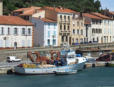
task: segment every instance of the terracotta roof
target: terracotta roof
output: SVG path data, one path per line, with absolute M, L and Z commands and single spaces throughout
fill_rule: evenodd
M 35 13 L 36 13 L 37 10 L 37 12 L 42 11 L 41 7 L 32 7 L 34 6 L 27 8 L 23 8 L 12 11 L 15 12 L 23 12 L 19 15 L 22 16 L 28 15 L 29 16 Z
M 57 21 L 45 18 L 40 19 L 45 22 L 57 22 Z
M 21 8 L 13 11 L 13 12 L 17 12 L 24 11 L 32 9 L 41 9 L 41 7 L 30 6 L 32 7 L 25 8 Z
M 56 23 L 57 21 L 50 19 L 45 18 L 41 18 L 33 17 L 33 18 L 41 20 L 45 22 Z
M 93 12 L 92 14 L 96 16 L 100 17 L 104 19 L 112 19 L 110 17 L 103 15 L 99 13 Z
M 52 10 L 56 12 L 65 13 L 74 13 L 76 12 L 70 9 L 60 7 L 56 8 L 58 7 L 53 8 L 55 7 L 44 7 L 44 8 Z
M 34 14 L 35 13 L 37 12 L 35 11 L 39 12 L 44 11 L 42 9 L 38 10 L 40 9 L 32 9 L 25 11 L 21 14 L 19 15 L 22 16 L 28 15 L 29 16 Z
M 0 16 L 0 24 L 11 25 L 27 25 L 30 26 L 28 25 L 32 26 L 33 24 L 19 17 L 15 16 Z
M 102 20 L 101 19 L 103 18 L 96 16 L 95 16 L 91 14 L 87 13 L 83 13 L 83 16 L 88 17 L 94 19 Z

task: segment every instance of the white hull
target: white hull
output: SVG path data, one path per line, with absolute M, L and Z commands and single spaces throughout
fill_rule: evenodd
M 30 75 L 43 74 L 54 74 L 54 72 L 64 71 L 62 70 L 66 71 L 71 70 L 82 70 L 84 66 L 85 63 L 79 63 L 77 64 L 70 65 L 62 66 L 55 67 L 43 68 L 28 68 L 18 67 L 16 66 L 14 70 L 15 70 L 15 73 L 20 74 Z

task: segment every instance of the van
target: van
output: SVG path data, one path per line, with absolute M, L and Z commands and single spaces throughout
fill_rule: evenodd
M 7 58 L 7 62 L 20 62 L 22 60 L 15 57 L 17 56 L 8 56 Z

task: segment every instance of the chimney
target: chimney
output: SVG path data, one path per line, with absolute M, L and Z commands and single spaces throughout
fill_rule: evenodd
M 4 1 L 0 0 L 0 16 L 3 15 L 3 2 Z

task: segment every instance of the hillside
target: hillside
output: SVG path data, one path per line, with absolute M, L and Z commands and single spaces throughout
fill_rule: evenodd
M 11 13 L 11 11 L 15 10 L 15 9 L 27 7 L 32 6 L 42 6 L 40 7 L 47 6 L 53 6 L 57 7 L 58 6 L 62 6 L 66 8 L 69 8 L 76 11 L 83 12 L 89 12 L 96 11 L 94 12 L 99 11 L 100 11 L 101 4 L 99 0 L 3 0 L 4 6 L 4 14 L 6 15 L 10 13 Z

